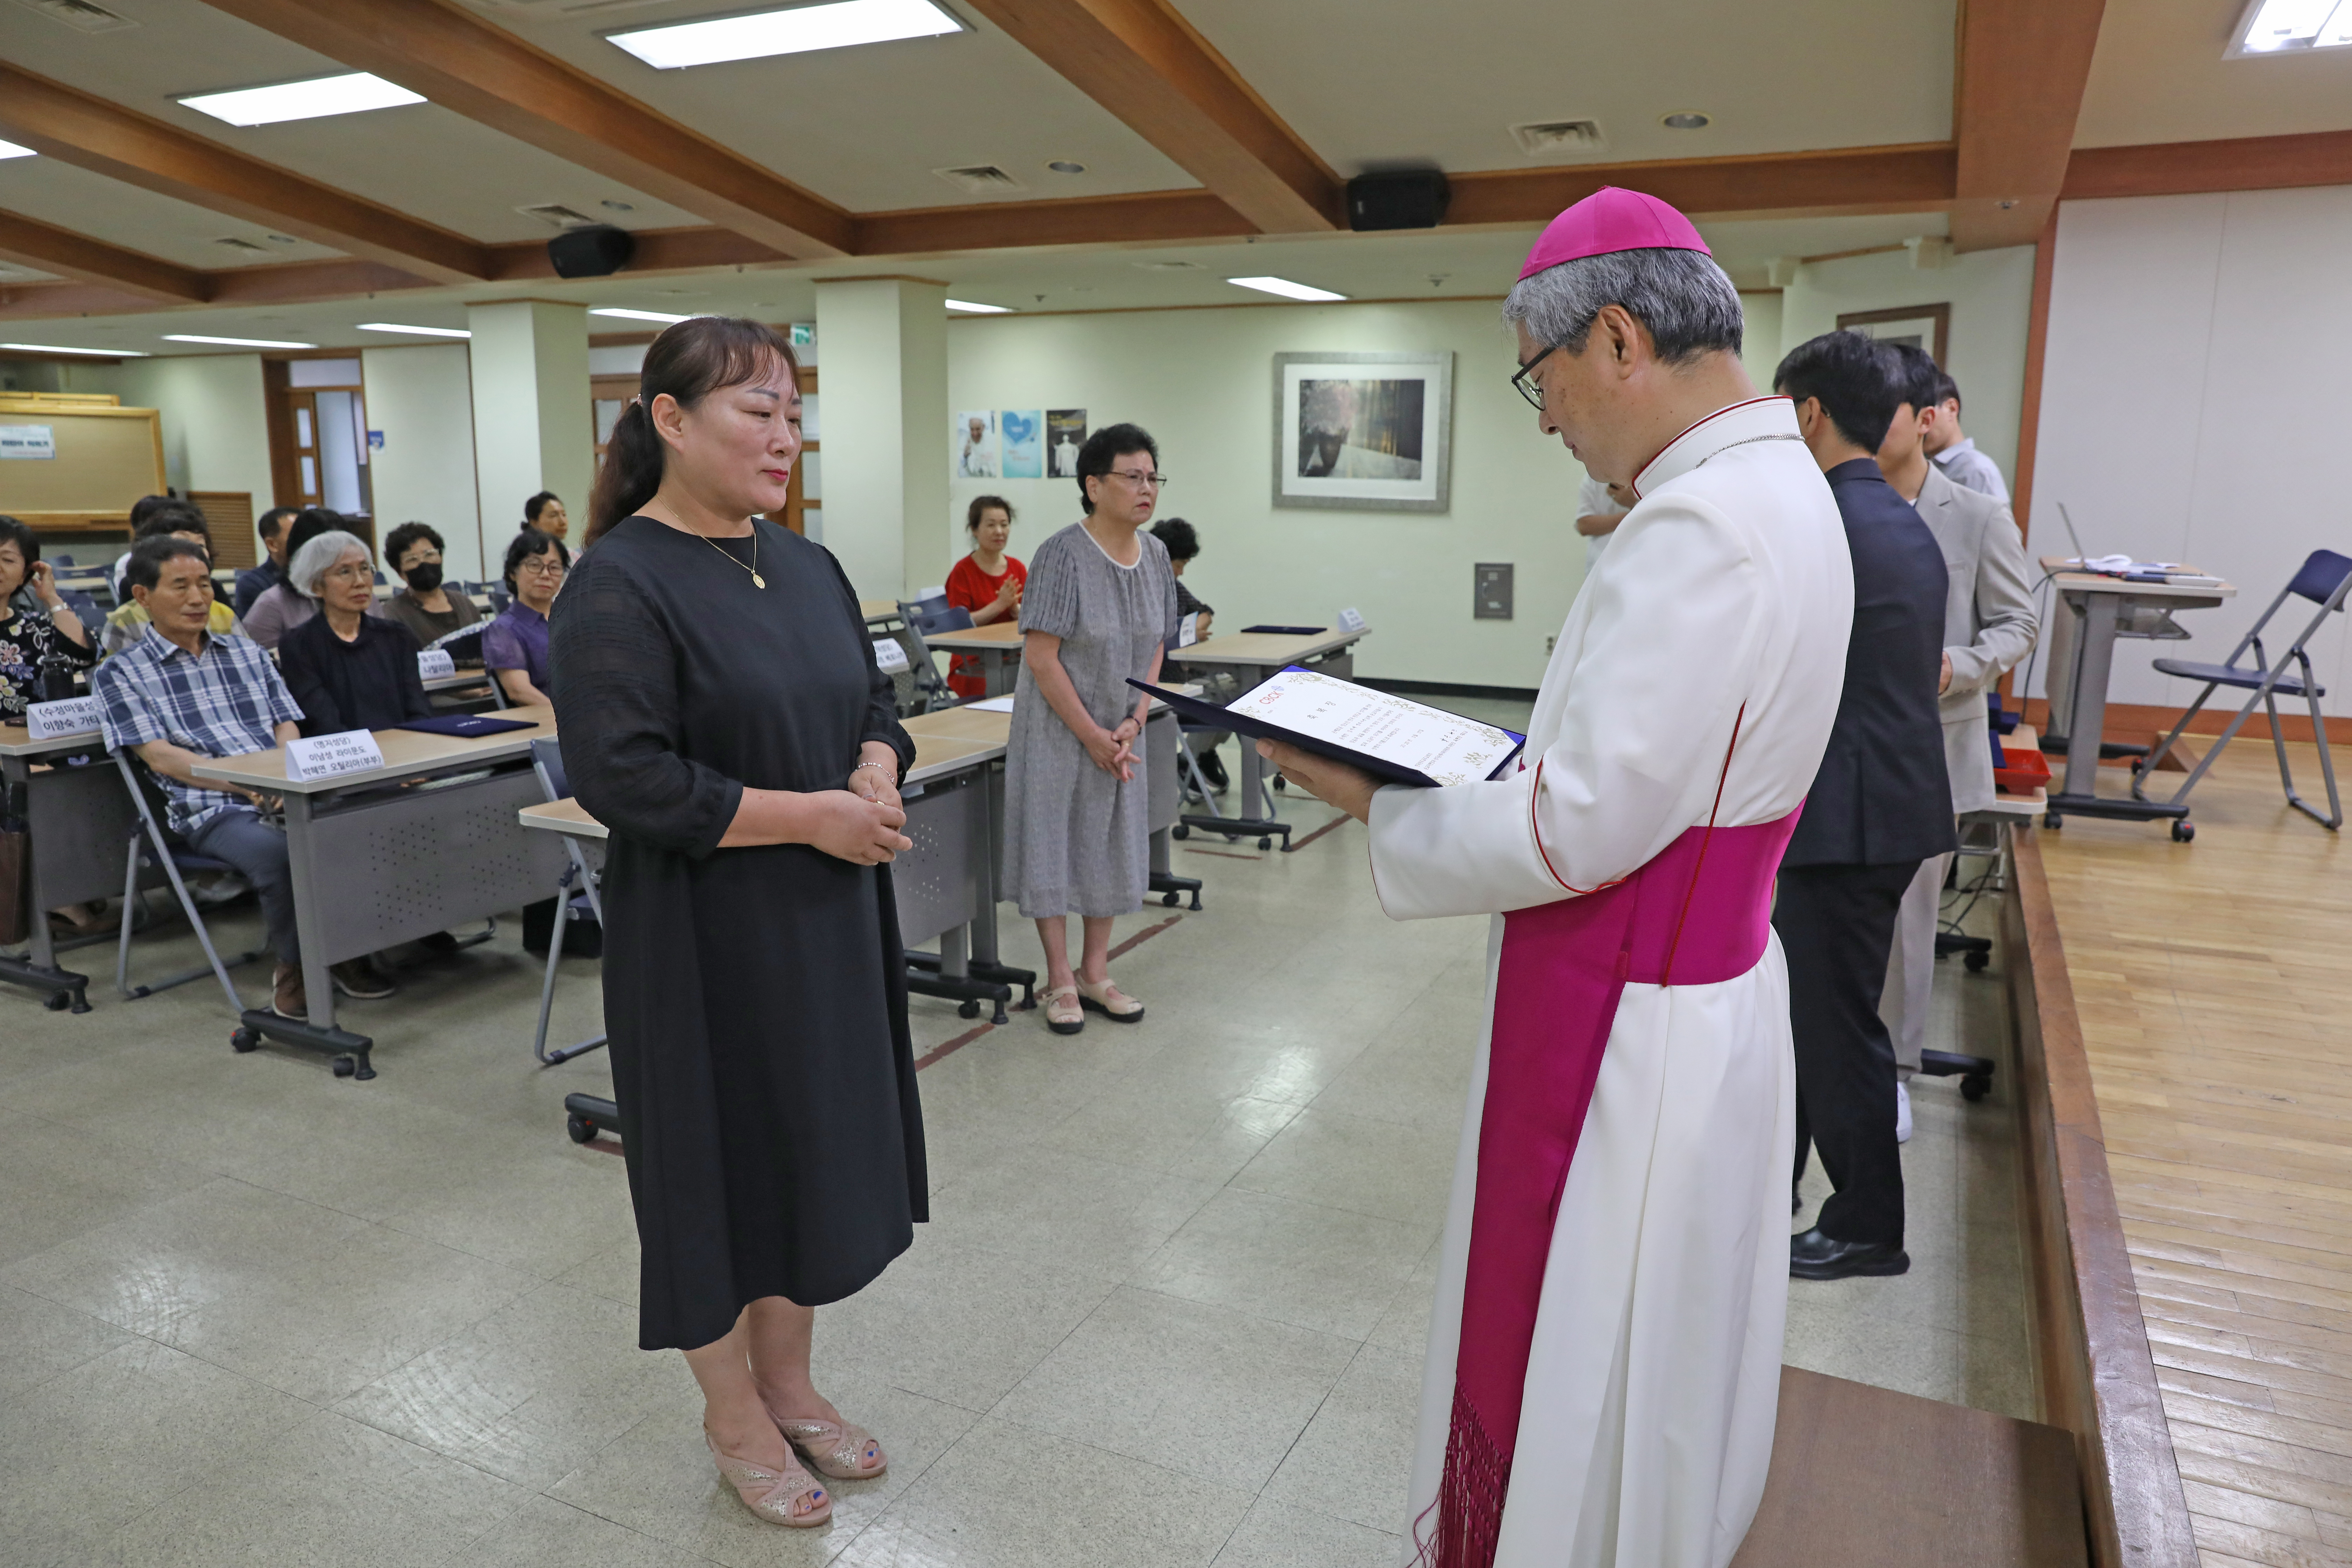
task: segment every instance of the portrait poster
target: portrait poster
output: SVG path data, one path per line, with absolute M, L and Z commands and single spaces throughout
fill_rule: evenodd
M 1038 410 L 1004 410 L 999 414 L 1003 449 L 1001 472 L 1003 478 L 1038 479 L 1044 477 L 1044 414 Z
M 996 415 L 993 410 L 961 411 L 953 416 L 951 429 L 951 449 L 955 454 L 953 474 L 958 479 L 994 479 L 999 477 L 1000 437 Z
M 1055 479 L 1076 479 L 1078 456 L 1087 437 L 1087 412 L 1084 408 L 1047 410 L 1045 416 L 1045 436 L 1047 457 L 1047 477 Z
M 1450 506 L 1450 426 L 1452 353 L 1279 353 L 1275 358 L 1276 419 L 1273 504 L 1277 507 L 1443 512 Z

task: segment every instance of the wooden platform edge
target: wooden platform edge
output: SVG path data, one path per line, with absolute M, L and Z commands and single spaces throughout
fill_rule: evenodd
M 2031 1300 L 2037 1398 L 2042 1420 L 2074 1434 L 2095 1568 L 2198 1568 L 2200 1559 L 2159 1391 L 2105 1154 L 2104 1138 L 2060 933 L 2033 826 L 2013 831 L 2000 919 L 2001 962 L 2020 1066 L 2016 1080 L 2023 1173 L 2019 1199 L 2032 1279 Z

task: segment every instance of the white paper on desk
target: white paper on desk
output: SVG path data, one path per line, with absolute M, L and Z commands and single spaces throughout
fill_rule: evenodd
M 370 731 L 359 730 L 288 742 L 286 769 L 290 780 L 309 781 L 377 769 L 385 765 L 379 747 Z
M 1010 714 L 1013 710 L 1015 699 L 1012 693 L 997 697 L 970 701 L 960 705 L 970 710 Z
M 453 657 L 443 648 L 421 649 L 417 656 L 420 679 L 430 679 L 451 677 L 457 673 Z
M 893 674 L 905 671 L 911 668 L 905 647 L 895 638 L 887 637 L 872 639 L 877 668 L 884 672 Z
M 1283 671 L 1229 705 L 1231 710 L 1272 722 L 1297 733 L 1417 771 L 1444 785 L 1485 781 L 1517 744 L 1506 731 L 1413 702 L 1406 699 L 1310 671 L 1291 669 Z
M 28 704 L 26 716 L 30 739 L 37 741 L 54 740 L 98 730 L 101 727 L 101 703 L 100 698 L 90 696 Z

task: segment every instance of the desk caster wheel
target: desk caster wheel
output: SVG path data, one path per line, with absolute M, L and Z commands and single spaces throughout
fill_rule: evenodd
M 1286 793 L 1286 781 L 1284 775 L 1277 773 L 1274 778 L 1272 787 L 1277 793 Z
M 2043 826 L 2053 831 L 2060 829 L 2063 825 L 2063 816 L 2055 811 L 2047 811 L 2043 818 Z
M 1160 901 L 1164 907 L 1173 908 L 1179 903 L 1179 895 L 1177 891 L 1171 890 L 1163 895 Z
M 1171 837 L 1180 840 L 1188 838 L 1191 834 L 1191 828 L 1187 826 L 1180 824 L 1171 829 Z
M 2187 843 L 2192 841 L 2195 836 L 2194 824 L 2185 819 L 2175 819 L 2170 826 L 2170 832 L 2173 841 L 2180 843 Z
M 1990 953 L 1982 952 L 1971 951 L 1965 955 L 1964 963 L 1967 970 L 1972 973 L 1980 973 L 1987 969 L 1990 960 Z
M 258 1048 L 262 1039 L 259 1033 L 251 1027 L 241 1027 L 233 1032 L 230 1041 L 233 1050 L 239 1054 L 249 1053 Z
M 1972 1103 L 1983 1100 L 1989 1093 L 1991 1086 L 1990 1077 L 1971 1074 L 1962 1077 L 1960 1087 L 1964 1100 Z
M 337 1078 L 353 1078 L 358 1070 L 356 1058 L 348 1055 L 335 1058 L 332 1064 L 332 1071 Z
M 71 998 L 68 993 L 58 992 L 47 995 L 43 1004 L 45 1009 L 52 1012 L 68 1010 Z
M 566 1126 L 569 1136 L 576 1143 L 586 1144 L 595 1137 L 597 1130 L 593 1124 L 579 1114 L 568 1115 Z
M 1273 845 L 1273 841 L 1270 836 L 1260 837 L 1257 841 L 1257 848 L 1262 851 L 1271 850 Z
M 960 1017 L 967 1019 L 977 1017 L 980 1011 L 980 1003 L 973 999 L 968 999 L 958 1005 L 957 1013 Z

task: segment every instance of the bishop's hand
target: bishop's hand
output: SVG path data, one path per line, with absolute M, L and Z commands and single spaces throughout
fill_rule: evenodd
M 1280 742 L 1260 739 L 1255 743 L 1259 756 L 1273 762 L 1289 783 L 1362 822 L 1368 823 L 1370 802 L 1381 783 L 1371 775 L 1353 766 Z

